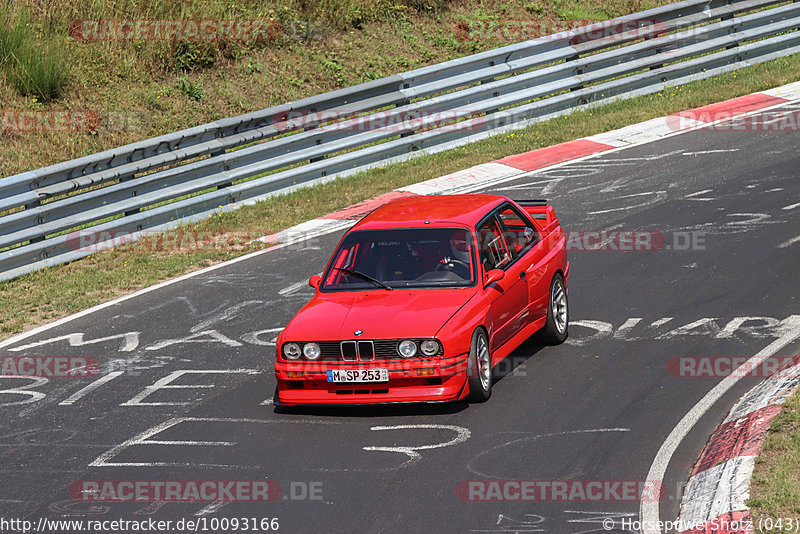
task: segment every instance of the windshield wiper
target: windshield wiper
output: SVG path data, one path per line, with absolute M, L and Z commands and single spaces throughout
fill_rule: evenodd
M 378 280 L 364 273 L 346 268 L 342 268 L 334 267 L 334 269 L 343 272 L 347 274 L 353 275 L 375 284 L 384 288 L 389 291 L 393 290 L 393 288 Z

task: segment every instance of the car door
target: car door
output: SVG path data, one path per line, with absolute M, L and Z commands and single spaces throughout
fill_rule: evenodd
M 525 270 L 516 265 L 503 235 L 503 229 L 495 212 L 489 218 L 484 220 L 477 228 L 477 235 L 479 242 L 480 260 L 482 265 L 484 280 L 487 272 L 493 269 L 501 269 L 506 271 L 504 278 L 487 288 L 492 318 L 492 328 L 490 344 L 493 353 L 514 335 L 528 322 L 528 287 L 525 278 Z
M 550 280 L 553 276 L 549 271 L 551 267 L 547 250 L 536 227 L 525 214 L 512 205 L 507 205 L 501 208 L 498 218 L 502 227 L 503 234 L 513 261 L 519 265 L 519 269 L 525 271 L 525 279 L 528 289 L 529 321 L 534 321 L 546 315 L 547 311 Z

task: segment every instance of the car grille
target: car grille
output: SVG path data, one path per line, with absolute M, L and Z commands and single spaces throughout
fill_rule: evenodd
M 397 350 L 398 345 L 403 339 L 393 339 L 389 340 L 358 340 L 326 341 L 316 342 L 320 346 L 321 354 L 320 361 L 366 361 L 396 359 L 402 359 Z M 432 358 L 442 356 L 443 352 L 441 348 Z M 427 358 L 419 353 L 413 358 Z M 412 339 L 419 345 L 423 339 Z

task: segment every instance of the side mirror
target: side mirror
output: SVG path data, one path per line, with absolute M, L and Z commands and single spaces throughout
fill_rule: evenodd
M 488 271 L 486 275 L 486 281 L 485 285 L 490 285 L 501 280 L 505 277 L 505 272 L 501 269 L 493 269 Z
M 317 289 L 320 287 L 321 283 L 321 277 L 318 275 L 314 275 L 310 277 L 308 282 L 311 287 Z

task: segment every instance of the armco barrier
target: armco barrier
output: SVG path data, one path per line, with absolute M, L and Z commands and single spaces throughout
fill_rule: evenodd
M 687 0 L 624 17 L 442 63 L 243 115 L 160 136 L 78 159 L 0 179 L 0 239 L 0 281 L 89 254 L 70 246 L 69 231 L 89 227 L 93 230 L 155 230 L 195 221 L 212 213 L 389 162 L 448 149 L 592 105 L 653 92 L 800 51 L 800 3 L 782 4 L 773 0 Z

